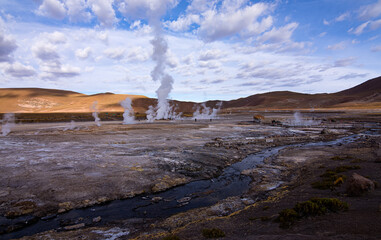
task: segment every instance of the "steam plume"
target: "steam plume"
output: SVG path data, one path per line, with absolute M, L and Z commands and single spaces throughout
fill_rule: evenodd
M 13 113 L 6 113 L 5 115 L 4 113 L 2 124 L 2 136 L 6 136 L 10 133 L 12 129 L 15 125 L 15 117 Z
M 126 99 L 119 103 L 121 104 L 121 105 L 124 109 L 123 120 L 123 124 L 133 124 L 135 121 L 134 115 L 134 111 L 131 104 L 132 103 L 131 99 L 127 97 Z
M 193 118 L 198 119 L 213 119 L 217 118 L 217 115 L 222 106 L 222 102 L 221 102 L 216 105 L 218 107 L 212 109 L 206 106 L 205 102 L 201 104 L 201 109 L 199 105 L 196 110 L 193 114 Z
M 91 109 L 93 111 L 92 114 L 93 118 L 94 116 L 95 124 L 99 127 L 101 126 L 100 119 L 98 116 L 98 110 L 97 106 L 98 102 L 96 101 L 94 101 L 92 106 Z
M 294 118 L 290 123 L 291 126 L 311 126 L 318 125 L 322 122 L 321 121 L 311 120 L 307 120 L 303 119 L 301 113 L 299 112 L 295 112 L 294 114 Z
M 172 117 L 172 110 L 169 105 L 168 98 L 171 91 L 174 80 L 165 70 L 167 63 L 167 55 L 166 55 L 168 48 L 167 42 L 163 36 L 162 31 L 161 25 L 159 17 L 150 20 L 150 23 L 153 27 L 155 36 L 151 43 L 153 47 L 153 51 L 152 58 L 156 63 L 155 68 L 151 71 L 151 76 L 154 81 L 160 80 L 161 84 L 159 88 L 156 91 L 158 99 L 158 103 L 156 108 L 156 112 L 151 110 L 152 108 L 147 111 L 147 119 L 153 120 L 154 119 L 168 119 Z

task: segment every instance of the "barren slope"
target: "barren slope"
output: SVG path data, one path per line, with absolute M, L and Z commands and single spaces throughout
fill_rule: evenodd
M 35 113 L 58 112 L 87 112 L 91 111 L 91 107 L 95 101 L 97 101 L 99 111 L 108 111 L 112 112 L 117 111 L 123 111 L 119 103 L 127 97 L 131 98 L 133 100 L 139 98 L 146 98 L 145 96 L 137 95 L 116 94 L 108 93 L 91 95 L 87 95 L 75 92 L 50 89 L 28 88 L 22 88 L 18 89 L 14 88 L 15 89 L 0 89 L 0 112 L 22 112 L 26 113 L 31 112 Z

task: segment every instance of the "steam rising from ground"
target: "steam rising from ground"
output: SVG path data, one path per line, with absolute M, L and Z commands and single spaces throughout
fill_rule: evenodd
M 71 120 L 71 122 L 67 124 L 65 128 L 64 127 L 64 131 L 71 130 L 75 130 L 77 128 L 76 124 L 74 120 Z
M 100 119 L 98 116 L 98 110 L 97 106 L 98 102 L 96 101 L 94 101 L 92 106 L 91 109 L 93 112 L 92 111 L 92 116 L 93 116 L 95 120 L 95 124 L 99 127 L 101 126 Z
M 155 119 L 168 119 L 173 118 L 173 111 L 169 104 L 168 99 L 170 93 L 173 87 L 174 80 L 165 70 L 167 63 L 167 55 L 168 46 L 166 41 L 162 33 L 162 28 L 160 20 L 160 16 L 156 16 L 150 19 L 150 24 L 153 28 L 155 37 L 151 41 L 153 48 L 152 60 L 156 62 L 156 67 L 151 71 L 151 76 L 154 81 L 160 80 L 161 84 L 159 88 L 156 91 L 158 99 L 158 103 L 155 109 L 150 108 L 147 112 L 147 120 L 152 121 Z
M 311 120 L 307 120 L 303 119 L 301 113 L 299 112 L 295 112 L 294 115 L 294 119 L 290 121 L 290 126 L 315 126 L 320 124 L 321 122 L 322 121 Z
M 212 109 L 206 106 L 205 102 L 201 104 L 201 109 L 198 105 L 196 110 L 193 114 L 193 118 L 196 119 L 213 119 L 217 118 L 217 115 L 222 106 L 222 102 L 221 102 L 216 105 L 218 107 Z
M 14 129 L 15 123 L 15 115 L 12 113 L 7 113 L 5 114 L 4 114 L 2 122 L 2 136 L 7 136 L 11 131 L 13 127 Z
M 131 124 L 135 123 L 134 111 L 132 107 L 132 103 L 131 99 L 127 97 L 126 99 L 119 103 L 121 104 L 121 105 L 124 109 L 123 120 L 123 124 Z

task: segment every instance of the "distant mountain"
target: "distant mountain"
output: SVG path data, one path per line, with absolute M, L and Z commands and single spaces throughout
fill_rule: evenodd
M 0 112 L 26 112 L 36 113 L 59 112 L 90 112 L 94 102 L 97 101 L 99 111 L 106 112 L 121 112 L 123 110 L 119 103 L 127 97 L 132 99 L 135 112 L 143 113 L 147 110 L 149 106 L 157 104 L 157 100 L 140 95 L 113 94 L 108 92 L 91 95 L 87 95 L 75 92 L 69 91 L 51 89 L 29 88 L 10 88 L 8 89 L 0 89 Z M 227 110 L 240 109 L 260 110 L 271 109 L 309 109 L 313 108 L 334 109 L 381 109 L 381 77 L 377 77 L 352 88 L 332 94 L 305 94 L 287 91 L 280 91 L 254 95 L 247 97 L 229 101 L 210 101 L 204 103 L 209 107 L 213 107 L 222 102 L 222 108 Z M 170 103 L 179 112 L 192 113 L 200 103 L 186 102 L 171 100 Z
M 286 91 L 271 92 L 262 94 L 258 94 L 235 100 L 223 102 L 223 108 L 242 108 L 244 107 L 258 109 L 297 109 L 320 108 L 356 108 L 360 109 L 365 108 L 381 108 L 381 77 L 377 77 L 354 87 L 340 92 L 329 94 L 304 94 Z

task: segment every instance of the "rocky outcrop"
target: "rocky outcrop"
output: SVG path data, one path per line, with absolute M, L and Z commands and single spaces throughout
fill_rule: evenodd
M 373 191 L 375 187 L 375 186 L 374 182 L 356 173 L 353 173 L 351 177 L 349 178 L 347 186 L 346 191 L 349 196 L 360 196 L 367 192 Z

